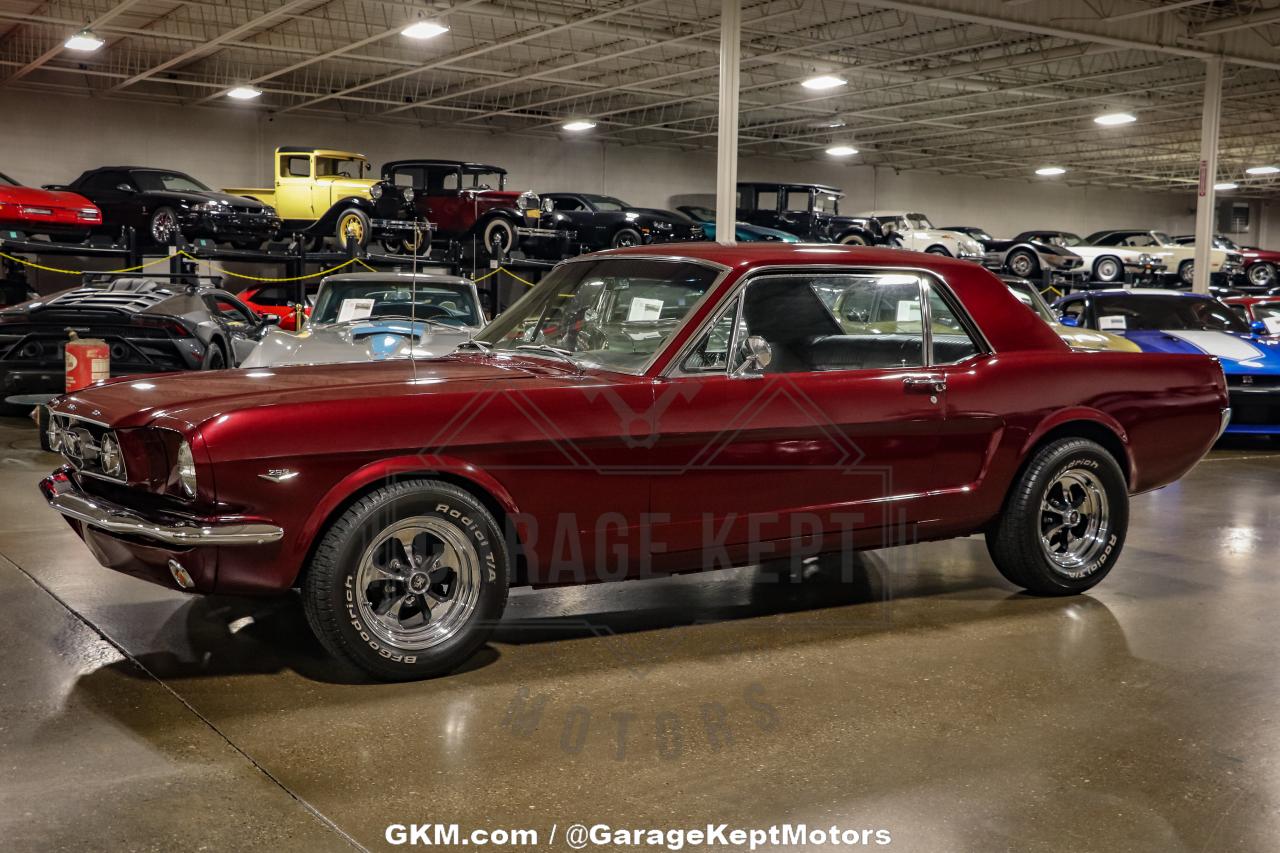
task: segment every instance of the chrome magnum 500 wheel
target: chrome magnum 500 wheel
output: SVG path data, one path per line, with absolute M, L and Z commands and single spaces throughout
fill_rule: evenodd
M 486 641 L 504 610 L 508 587 L 508 557 L 501 529 L 491 514 L 472 495 L 450 484 L 423 479 L 389 485 L 356 502 L 325 531 L 302 586 L 307 619 L 326 649 L 383 679 L 404 680 L 441 675 L 458 667 Z
M 1090 440 L 1074 438 L 1055 441 L 1038 450 L 1010 491 L 1000 518 L 987 535 L 988 548 L 998 569 L 1011 582 L 1036 594 L 1059 595 L 1083 592 L 1103 580 L 1123 547 L 1128 521 L 1128 497 L 1125 476 L 1116 461 L 1105 449 Z

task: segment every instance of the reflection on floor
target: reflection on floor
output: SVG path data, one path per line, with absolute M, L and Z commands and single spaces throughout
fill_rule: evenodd
M 495 641 L 462 672 L 444 680 L 402 685 L 374 684 L 328 659 L 309 634 L 296 599 L 191 598 L 102 570 L 34 492 L 34 483 L 56 460 L 35 450 L 34 433 L 18 420 L 0 423 L 0 641 L 7 651 L 0 681 L 0 834 L 7 849 L 384 849 L 387 824 L 438 821 L 488 829 L 598 823 L 626 826 L 768 825 L 783 822 L 889 829 L 900 850 L 1272 850 L 1280 831 L 1280 729 L 1274 723 L 1280 688 L 1273 616 L 1278 609 L 1280 455 L 1265 441 L 1219 449 L 1180 485 L 1135 500 L 1128 546 L 1114 574 L 1090 597 L 1051 600 L 1023 597 L 998 578 L 977 538 L 859 555 L 850 583 L 823 571 L 798 581 L 757 567 L 656 581 L 516 593 Z

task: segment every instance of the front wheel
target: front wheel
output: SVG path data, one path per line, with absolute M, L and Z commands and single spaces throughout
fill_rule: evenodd
M 951 253 L 943 246 L 935 245 L 926 249 L 925 253 L 938 256 L 951 257 Z
M 1017 250 L 1008 257 L 1006 264 L 1011 274 L 1024 278 L 1030 278 L 1039 274 L 1039 261 L 1035 254 L 1026 250 Z
M 845 245 L 864 246 L 868 245 L 866 239 L 857 233 L 850 233 L 839 238 L 838 243 Z
M 154 243 L 163 246 L 172 244 L 174 238 L 178 235 L 179 231 L 177 216 L 174 210 L 168 207 L 159 207 L 153 213 L 149 222 L 149 232 Z
M 335 238 L 337 246 L 340 251 L 347 251 L 352 244 L 361 249 L 366 247 L 369 240 L 371 228 L 371 221 L 365 213 L 357 208 L 352 208 L 342 212 L 338 217 L 335 230 Z
M 481 232 L 482 248 L 485 257 L 492 259 L 501 259 L 507 257 L 514 248 L 516 243 L 516 233 L 515 228 L 508 220 L 496 218 L 485 224 Z
M 1099 282 L 1110 284 L 1123 280 L 1124 268 L 1121 262 L 1113 257 L 1103 257 L 1096 262 L 1094 268 L 1094 279 Z
M 986 537 L 991 556 L 999 572 L 1012 583 L 1038 595 L 1065 595 L 1082 593 L 1100 582 L 1109 572 L 1125 541 L 1128 518 L 1128 495 L 1125 477 L 1117 462 L 1103 447 L 1087 439 L 1065 438 L 1040 448 L 1012 487 L 999 520 Z
M 486 508 L 467 491 L 437 480 L 416 479 L 385 486 L 360 499 L 324 531 L 303 583 L 302 597 L 308 622 L 326 650 L 387 681 L 420 679 L 449 673 L 471 657 L 487 640 L 501 616 L 507 599 L 509 557 L 501 528 Z
M 1246 272 L 1246 276 L 1250 285 L 1259 288 L 1266 288 L 1271 286 L 1276 278 L 1276 269 L 1274 265 L 1268 262 L 1259 262 L 1250 266 Z
M 1194 282 L 1194 261 L 1188 260 L 1180 264 L 1177 272 L 1180 283 L 1187 288 L 1192 287 Z
M 611 242 L 612 248 L 621 248 L 641 245 L 642 239 L 640 233 L 630 228 L 624 228 L 616 232 Z

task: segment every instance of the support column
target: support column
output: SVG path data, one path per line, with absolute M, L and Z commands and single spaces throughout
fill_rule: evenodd
M 738 137 L 739 112 L 741 0 L 722 0 L 720 48 L 716 214 L 716 242 L 725 245 L 735 245 L 736 225 Z
M 1215 220 L 1215 184 L 1217 180 L 1217 166 L 1221 93 L 1223 73 L 1223 59 L 1215 57 L 1207 60 L 1203 108 L 1195 236 L 1195 250 L 1193 291 L 1208 294 L 1210 277 L 1210 253 L 1213 243 Z

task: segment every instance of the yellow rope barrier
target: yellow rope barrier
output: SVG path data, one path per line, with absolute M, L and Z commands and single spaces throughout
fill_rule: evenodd
M 0 257 L 38 270 L 70 275 L 83 275 L 87 273 L 98 274 L 118 274 L 138 271 L 159 264 L 168 262 L 168 257 L 161 258 L 133 267 L 111 270 L 93 270 L 83 271 L 63 269 L 41 265 L 1 252 Z
M 343 263 L 331 268 L 306 275 L 290 277 L 263 277 L 246 275 L 233 272 L 221 267 L 214 268 L 216 272 L 233 277 L 246 280 L 278 283 L 304 280 L 319 277 L 337 271 L 357 262 L 359 258 L 351 258 Z M 201 262 L 201 259 L 188 253 L 184 250 L 179 250 L 178 254 L 196 262 Z
M 486 274 L 477 278 L 473 279 L 473 283 L 479 283 L 501 272 L 506 274 L 513 279 L 532 288 L 536 284 L 516 275 L 504 267 L 499 267 Z

